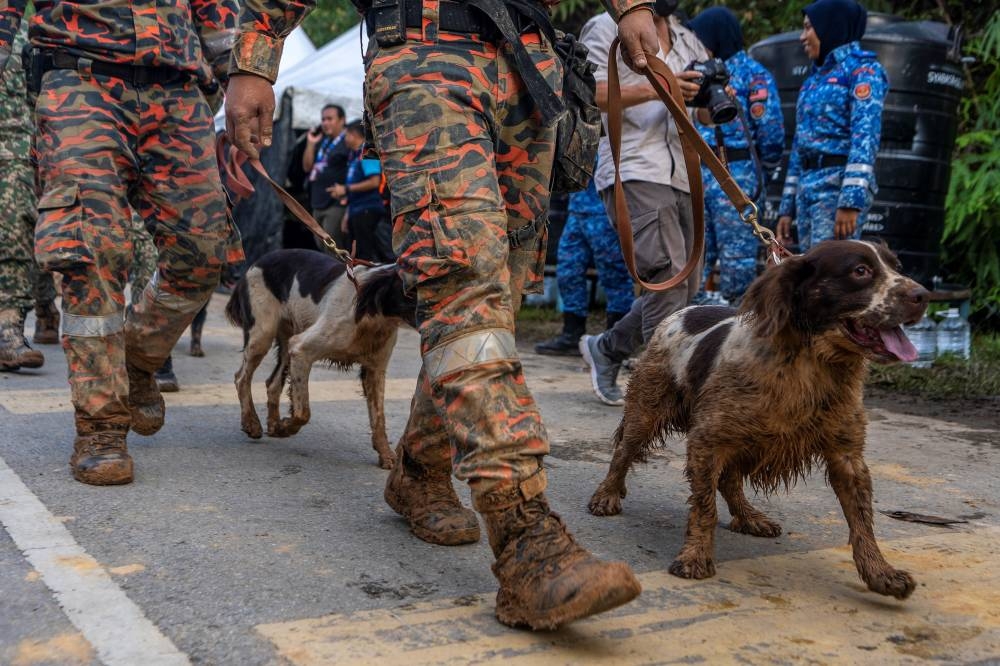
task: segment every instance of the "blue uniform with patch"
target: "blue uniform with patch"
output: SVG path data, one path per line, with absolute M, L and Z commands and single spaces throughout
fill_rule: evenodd
M 593 179 L 586 190 L 570 194 L 567 221 L 559 240 L 557 252 L 557 283 L 564 311 L 583 317 L 587 317 L 589 310 L 589 298 L 586 276 L 587 269 L 593 261 L 599 282 L 607 297 L 607 313 L 626 314 L 631 308 L 634 297 L 633 283 L 624 262 L 618 237 L 608 218 L 604 205 L 596 190 Z
M 877 191 L 874 166 L 880 141 L 882 108 L 888 89 L 888 79 L 875 54 L 862 49 L 858 41 L 852 41 L 831 51 L 821 66 L 814 66 L 802 86 L 797 105 L 797 125 L 778 216 L 788 215 L 796 220 L 800 247 L 803 252 L 820 241 L 834 238 L 836 208 L 858 209 L 859 213 L 854 238 L 859 238 L 865 216 Z M 826 166 L 823 160 L 841 163 Z
M 731 75 L 731 83 L 747 126 L 738 118 L 719 127 L 727 153 L 747 150 L 750 146 L 747 137 L 749 133 L 761 162 L 775 165 L 780 161 L 784 145 L 784 127 L 777 87 L 769 71 L 741 50 L 724 61 Z M 756 277 L 756 261 L 758 242 L 709 169 L 703 166 L 702 173 L 705 191 L 706 227 L 706 280 L 717 259 L 720 265 L 720 293 L 731 302 L 738 300 Z M 749 157 L 729 161 L 729 169 L 739 186 L 750 196 L 758 189 L 758 176 L 753 160 Z M 700 126 L 699 131 L 707 143 L 715 149 L 717 145 L 717 128 Z M 766 192 L 762 186 L 757 203 L 762 211 Z

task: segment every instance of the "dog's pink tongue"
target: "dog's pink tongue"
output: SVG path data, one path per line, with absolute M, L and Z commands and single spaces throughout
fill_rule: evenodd
M 901 326 L 894 327 L 896 328 L 879 330 L 880 336 L 886 349 L 900 360 L 906 362 L 910 362 L 918 359 L 918 351 L 906 336 Z

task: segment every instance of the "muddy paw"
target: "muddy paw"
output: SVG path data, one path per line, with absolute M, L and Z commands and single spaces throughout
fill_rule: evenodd
M 242 431 L 248 435 L 252 439 L 260 439 L 262 436 L 262 427 L 258 419 L 254 419 L 253 421 L 247 422 L 242 422 L 241 427 Z
M 385 455 L 379 455 L 379 460 L 378 465 L 381 469 L 390 470 L 394 467 L 395 461 L 395 457 L 392 453 Z
M 300 422 L 291 417 L 287 417 L 273 424 L 269 424 L 268 431 L 269 436 L 280 438 L 287 437 L 294 435 L 299 431 L 302 425 Z
M 773 538 L 779 536 L 783 532 L 780 524 L 772 521 L 763 516 L 752 519 L 743 519 L 734 517 L 731 521 L 729 528 L 733 532 L 750 535 L 758 537 Z
M 609 492 L 599 489 L 592 497 L 588 505 L 588 509 L 591 514 L 597 516 L 610 516 L 620 514 L 622 509 L 622 499 L 617 492 Z
M 189 355 L 193 357 L 203 357 L 206 356 L 200 343 L 191 343 L 189 351 Z
M 712 559 L 702 556 L 679 556 L 671 564 L 669 568 L 669 573 L 682 578 L 693 579 L 702 579 L 711 577 L 715 575 L 715 567 Z
M 915 588 L 916 584 L 912 576 L 906 571 L 890 569 L 888 572 L 874 576 L 868 584 L 869 589 L 880 594 L 894 597 L 898 599 L 904 599 L 910 596 Z

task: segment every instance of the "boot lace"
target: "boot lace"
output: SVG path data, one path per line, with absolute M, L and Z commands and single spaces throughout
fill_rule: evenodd
M 79 452 L 88 456 L 94 456 L 113 455 L 125 453 L 126 449 L 124 438 L 121 433 L 109 432 L 97 432 L 86 436 L 78 446 Z

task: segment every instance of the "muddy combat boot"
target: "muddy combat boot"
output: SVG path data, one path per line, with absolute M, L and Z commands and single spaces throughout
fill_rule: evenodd
M 490 544 L 496 557 L 493 571 L 500 584 L 496 602 L 496 616 L 501 623 L 510 626 L 527 626 L 534 630 L 550 630 L 578 619 L 606 611 L 631 601 L 641 592 L 641 586 L 628 565 L 622 562 L 603 562 L 576 543 L 560 517 L 550 509 L 542 494 L 512 507 L 483 513 Z
M 60 313 L 55 304 L 51 302 L 43 305 L 37 305 L 35 309 L 36 321 L 32 341 L 37 344 L 58 344 L 60 340 L 59 332 L 60 320 Z
M 166 360 L 160 368 L 155 372 L 154 376 L 158 387 L 161 393 L 166 392 L 178 392 L 180 389 L 178 381 L 172 366 L 172 356 L 168 356 Z
M 92 485 L 118 485 L 131 483 L 133 479 L 133 461 L 127 451 L 126 442 L 126 430 L 106 430 L 82 434 L 78 434 L 74 443 L 74 452 L 70 460 L 70 464 L 74 478 L 80 482 Z
M 450 471 L 431 470 L 410 459 L 400 445 L 396 452 L 396 462 L 388 478 L 384 493 L 385 502 L 396 512 L 408 520 L 413 534 L 424 541 L 439 545 L 458 545 L 476 543 L 480 537 L 479 523 L 475 512 L 463 507 L 452 485 Z
M 543 355 L 580 356 L 578 345 L 580 337 L 585 333 L 586 318 L 566 311 L 563 315 L 564 322 L 562 332 L 556 337 L 535 345 L 535 353 Z
M 22 368 L 38 368 L 44 365 L 44 357 L 41 352 L 30 347 L 24 337 L 24 315 L 17 309 L 0 310 L 0 371 L 13 371 Z
M 147 436 L 155 434 L 162 426 L 164 421 L 165 405 L 153 373 L 143 371 L 126 361 L 129 384 L 128 404 L 131 415 L 131 429 L 138 434 Z

